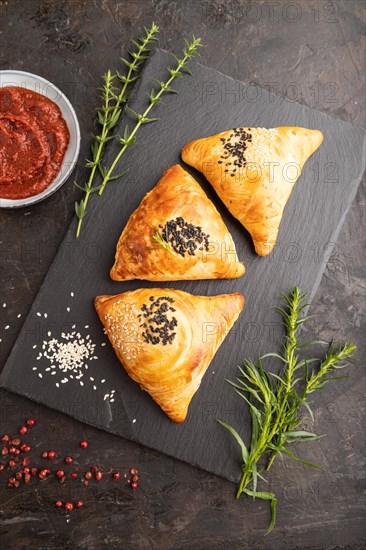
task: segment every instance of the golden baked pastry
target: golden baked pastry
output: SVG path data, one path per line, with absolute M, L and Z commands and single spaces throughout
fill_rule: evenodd
M 136 279 L 155 281 L 164 281 L 197 279 L 234 278 L 242 276 L 246 269 L 238 260 L 233 240 L 220 215 L 197 182 L 184 170 L 178 164 L 168 169 L 154 188 L 145 196 L 140 205 L 131 216 L 118 241 L 114 264 L 110 273 L 112 279 L 117 281 Z
M 185 420 L 190 402 L 201 382 L 203 376 L 220 345 L 238 317 L 244 305 L 244 297 L 239 293 L 208 297 L 196 296 L 177 290 L 162 288 L 140 289 L 113 296 L 98 296 L 95 300 L 95 306 L 107 334 L 118 357 L 129 376 L 146 390 L 173 422 L 181 422 Z
M 245 128 L 239 127 L 209 137 L 192 141 L 182 148 L 182 157 L 185 162 L 202 172 L 230 211 L 251 234 L 257 254 L 264 256 L 268 255 L 275 245 L 284 208 L 306 161 L 322 142 L 323 136 L 320 131 L 296 127 L 282 127 L 269 129 L 261 128 Z

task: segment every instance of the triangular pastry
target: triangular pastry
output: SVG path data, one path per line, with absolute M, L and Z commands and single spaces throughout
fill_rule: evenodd
M 220 215 L 197 182 L 178 164 L 168 169 L 154 188 L 144 198 L 139 206 L 131 216 L 118 241 L 114 264 L 110 273 L 112 279 L 117 281 L 136 279 L 155 281 L 225 278 L 234 278 L 242 276 L 246 269 L 238 260 L 233 240 Z
M 213 136 L 192 141 L 182 148 L 182 157 L 185 162 L 202 172 L 230 211 L 250 233 L 254 242 L 256 252 L 264 257 L 269 254 L 275 245 L 283 211 L 294 186 L 306 161 L 322 142 L 323 136 L 320 131 L 296 127 L 282 127 L 269 129 L 261 128 L 244 128 L 240 127 L 217 134 Z
M 140 289 L 113 296 L 100 296 L 95 299 L 95 306 L 107 334 L 118 357 L 129 376 L 146 390 L 173 422 L 181 422 L 185 420 L 190 402 L 201 382 L 203 376 L 220 345 L 238 317 L 244 305 L 244 297 L 240 294 L 228 294 L 209 297 L 196 296 L 177 290 L 162 288 Z

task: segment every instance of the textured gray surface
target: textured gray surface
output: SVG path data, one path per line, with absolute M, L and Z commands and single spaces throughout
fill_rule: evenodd
M 2 542 L 20 548 L 106 548 L 112 544 L 118 548 L 220 549 L 229 546 L 235 549 L 363 548 L 365 510 L 364 495 L 364 355 L 364 186 L 356 196 L 313 302 L 313 311 L 319 315 L 311 330 L 322 338 L 352 338 L 358 346 L 357 364 L 350 379 L 328 387 L 325 394 L 316 396 L 316 429 L 328 435 L 320 444 L 307 447 L 308 458 L 322 460 L 329 465 L 326 473 L 311 471 L 288 462 L 278 464 L 272 472 L 271 487 L 278 493 L 280 504 L 277 530 L 269 537 L 261 537 L 269 517 L 267 508 L 247 500 L 233 500 L 233 484 L 150 450 L 79 423 L 7 392 L 2 392 L 1 417 L 4 431 L 15 430 L 23 416 L 35 415 L 39 421 L 33 455 L 54 444 L 62 453 L 70 449 L 70 442 L 86 437 L 91 441 L 90 460 L 108 466 L 112 463 L 121 468 L 137 464 L 143 475 L 141 490 L 134 495 L 124 487 L 114 488 L 102 483 L 82 495 L 88 505 L 69 523 L 52 508 L 52 500 L 61 493 L 53 483 L 13 494 L 9 488 L 2 491 Z M 295 2 L 299 8 L 299 19 L 291 24 L 285 16 L 288 2 L 254 2 L 250 11 L 244 2 L 135 1 L 121 2 L 39 2 L 35 0 L 20 11 L 19 2 L 1 3 L 3 38 L 1 53 L 2 68 L 13 67 L 38 73 L 53 81 L 67 93 L 77 109 L 83 131 L 82 154 L 76 178 L 81 180 L 82 159 L 88 155 L 93 110 L 97 104 L 95 88 L 106 66 L 116 67 L 121 49 L 154 18 L 163 29 L 160 45 L 179 52 L 182 37 L 192 31 L 204 39 L 206 64 L 234 77 L 251 82 L 353 123 L 364 125 L 364 3 L 360 1 L 318 2 Z M 22 323 L 56 252 L 73 213 L 73 201 L 79 193 L 71 182 L 50 200 L 30 210 L 1 214 L 2 297 L 8 308 L 1 310 L 1 328 L 10 323 L 10 329 L 2 334 L 1 353 L 4 362 L 13 345 Z

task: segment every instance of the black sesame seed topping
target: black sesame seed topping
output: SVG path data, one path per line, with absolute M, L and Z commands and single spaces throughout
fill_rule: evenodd
M 228 138 L 220 138 L 220 140 L 224 145 L 224 154 L 219 158 L 226 160 L 230 157 L 235 159 L 233 163 L 236 167 L 242 168 L 246 165 L 245 152 L 247 148 L 247 142 L 252 142 L 252 134 L 242 128 L 234 128 L 232 133 L 230 134 Z M 224 162 L 225 166 L 228 166 L 232 164 L 231 162 Z M 233 136 L 235 138 L 239 138 L 239 140 L 232 141 Z M 228 173 L 228 168 L 223 171 Z M 217 161 L 221 164 L 222 164 L 222 161 Z M 235 172 L 236 168 L 232 171 Z M 233 177 L 233 174 L 230 175 Z
M 140 308 L 143 313 L 143 317 L 147 319 L 146 322 L 142 323 L 140 326 L 145 329 L 142 333 L 142 337 L 145 342 L 155 345 L 161 342 L 163 345 L 172 344 L 172 343 L 177 333 L 173 331 L 177 325 L 177 319 L 173 316 L 170 320 L 165 313 L 169 311 L 177 311 L 168 304 L 174 303 L 174 299 L 169 297 L 160 297 L 155 300 L 155 296 L 150 296 L 149 301 L 152 303 L 148 306 L 145 304 Z
M 205 251 L 209 251 L 209 243 L 208 239 L 210 235 L 205 234 L 201 227 L 189 223 L 181 217 L 176 217 L 178 218 L 167 221 L 164 227 L 160 225 L 162 237 L 165 242 L 169 243 L 173 250 L 184 258 L 186 253 L 191 256 L 195 256 L 195 251 L 201 246 Z

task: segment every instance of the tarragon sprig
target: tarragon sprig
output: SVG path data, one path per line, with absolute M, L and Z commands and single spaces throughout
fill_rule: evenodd
M 149 104 L 143 113 L 138 113 L 128 107 L 127 108 L 137 121 L 131 132 L 128 125 L 125 127 L 123 136 L 120 139 L 121 148 L 108 170 L 105 170 L 102 183 L 99 190 L 101 196 L 108 182 L 115 178 L 114 173 L 116 167 L 122 156 L 129 146 L 135 143 L 136 139 L 136 135 L 141 125 L 154 122 L 158 120 L 157 118 L 149 118 L 149 114 L 155 105 L 161 101 L 161 96 L 165 93 L 178 93 L 170 86 L 175 78 L 183 76 L 183 73 L 192 74 L 187 65 L 188 61 L 193 57 L 199 54 L 198 49 L 202 46 L 201 39 L 193 36 L 191 42 L 185 41 L 185 47 L 181 58 L 173 56 L 176 61 L 176 67 L 168 67 L 170 78 L 165 82 L 154 80 L 159 87 L 158 92 L 154 89 L 148 94 Z
M 280 353 L 269 353 L 258 359 L 257 363 L 248 360 L 239 369 L 240 373 L 235 382 L 228 381 L 249 407 L 252 423 L 252 433 L 249 449 L 234 428 L 222 420 L 217 421 L 231 432 L 240 447 L 243 462 L 242 469 L 242 476 L 237 492 L 237 498 L 244 494 L 271 502 L 271 520 L 267 533 L 273 529 L 276 519 L 277 498 L 273 492 L 257 490 L 258 479 L 264 479 L 259 464 L 260 458 L 268 457 L 267 470 L 269 469 L 278 453 L 286 455 L 303 464 L 320 469 L 320 467 L 297 457 L 288 446 L 294 443 L 312 441 L 322 436 L 300 429 L 301 420 L 298 415 L 300 409 L 303 405 L 314 419 L 307 399 L 313 392 L 322 388 L 331 380 L 335 380 L 346 376 L 334 376 L 335 370 L 345 368 L 348 360 L 357 348 L 350 342 L 336 347 L 331 343 L 324 359 L 301 357 L 302 350 L 314 344 L 323 342 L 316 341 L 300 343 L 298 337 L 299 328 L 310 317 L 300 315 L 308 305 L 305 301 L 305 296 L 296 286 L 288 295 L 282 295 L 286 302 L 286 309 L 276 308 L 281 313 L 286 329 L 286 334 Z M 279 360 L 283 366 L 279 374 L 265 371 L 262 365 L 262 360 L 269 357 Z
M 100 185 L 94 185 L 97 169 L 104 177 L 105 171 L 102 165 L 102 160 L 105 147 L 108 142 L 114 138 L 111 132 L 119 122 L 122 112 L 124 103 L 126 103 L 128 95 L 128 87 L 138 79 L 140 75 L 141 66 L 147 58 L 149 50 L 148 46 L 157 39 L 155 35 L 159 32 L 158 26 L 153 23 L 149 29 L 145 28 L 145 35 L 137 41 L 132 40 L 133 45 L 136 47 L 136 51 L 130 51 L 131 61 L 121 58 L 119 59 L 129 68 L 125 76 L 117 70 L 114 76 L 109 69 L 103 77 L 103 85 L 101 89 L 103 104 L 97 111 L 97 123 L 102 127 L 99 135 L 95 136 L 91 147 L 92 159 L 87 161 L 86 166 L 90 171 L 88 180 L 84 186 L 76 185 L 83 190 L 85 194 L 83 199 L 75 203 L 75 208 L 76 214 L 79 220 L 76 234 L 77 238 L 80 234 L 82 222 L 85 215 L 87 205 L 91 194 L 100 190 Z M 122 85 L 120 90 L 114 85 L 117 79 Z M 124 174 L 119 174 L 110 179 L 117 179 Z

